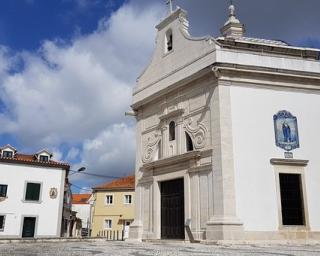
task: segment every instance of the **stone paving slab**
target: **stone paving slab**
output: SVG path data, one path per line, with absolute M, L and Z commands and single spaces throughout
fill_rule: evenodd
M 294 256 L 307 255 L 309 256 L 320 255 L 320 245 L 230 245 L 208 245 L 200 244 L 178 243 L 168 242 L 136 243 L 105 241 L 88 241 L 86 242 L 62 242 L 40 243 L 20 243 L 0 244 L 0 256 L 68 256 L 99 256 L 103 255 L 114 256 L 186 256 L 190 255 L 195 256 L 207 256 L 212 255 L 231 256 L 251 256 L 262 255 L 273 256 L 277 255 L 282 256 Z

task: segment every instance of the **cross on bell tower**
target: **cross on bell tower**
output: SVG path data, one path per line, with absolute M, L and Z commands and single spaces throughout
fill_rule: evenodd
M 169 5 L 169 14 L 173 13 L 173 0 L 167 0 L 166 4 Z

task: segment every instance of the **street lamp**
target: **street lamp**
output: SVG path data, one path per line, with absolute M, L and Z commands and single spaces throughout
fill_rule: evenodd
M 86 167 L 82 167 L 84 166 L 80 167 L 77 171 L 71 170 L 69 171 L 72 172 L 69 176 L 70 176 L 77 173 L 84 172 L 86 169 Z
M 83 166 L 81 167 L 76 171 L 78 172 L 82 172 L 86 170 L 86 167 Z

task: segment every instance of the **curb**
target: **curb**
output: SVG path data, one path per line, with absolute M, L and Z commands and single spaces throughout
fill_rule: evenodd
M 106 241 L 106 239 L 104 238 L 92 237 L 94 238 L 29 238 L 31 239 L 26 238 L 22 239 L 23 238 L 9 239 L 1 238 L 0 240 L 0 244 L 19 243 L 40 243 L 45 242 L 45 243 L 64 242 L 89 242 Z

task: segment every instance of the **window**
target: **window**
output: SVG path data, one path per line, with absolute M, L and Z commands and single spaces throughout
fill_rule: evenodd
M 304 218 L 303 199 L 301 179 L 301 174 L 288 174 L 280 173 L 279 177 L 280 185 L 281 206 L 282 210 L 282 221 L 283 225 L 304 225 Z
M 112 229 L 112 220 L 110 219 L 105 219 L 104 225 L 104 229 Z
M 7 158 L 12 158 L 13 156 L 13 152 L 11 151 L 3 151 L 2 156 L 2 157 Z
M 194 150 L 193 143 L 191 138 L 189 134 L 187 132 L 185 133 L 186 135 L 186 146 L 187 152 L 192 151 Z
M 7 195 L 7 185 L 0 185 L 0 197 L 6 197 Z
M 175 122 L 173 121 L 171 121 L 169 125 L 169 141 L 174 141 L 175 139 Z
M 124 198 L 124 203 L 127 204 L 131 204 L 132 202 L 132 195 L 125 195 Z
M 5 220 L 5 216 L 4 215 L 0 215 L 0 231 L 4 231 Z
M 40 155 L 39 160 L 39 161 L 44 162 L 48 162 L 49 161 L 49 157 L 44 155 Z
M 113 195 L 106 195 L 106 200 L 105 201 L 106 205 L 112 205 L 113 203 Z
M 172 51 L 173 49 L 173 38 L 172 31 L 171 29 L 167 31 L 166 34 L 166 53 Z
M 39 201 L 40 197 L 40 194 L 41 184 L 37 183 L 27 183 L 26 193 L 25 196 L 25 200 L 28 201 Z

